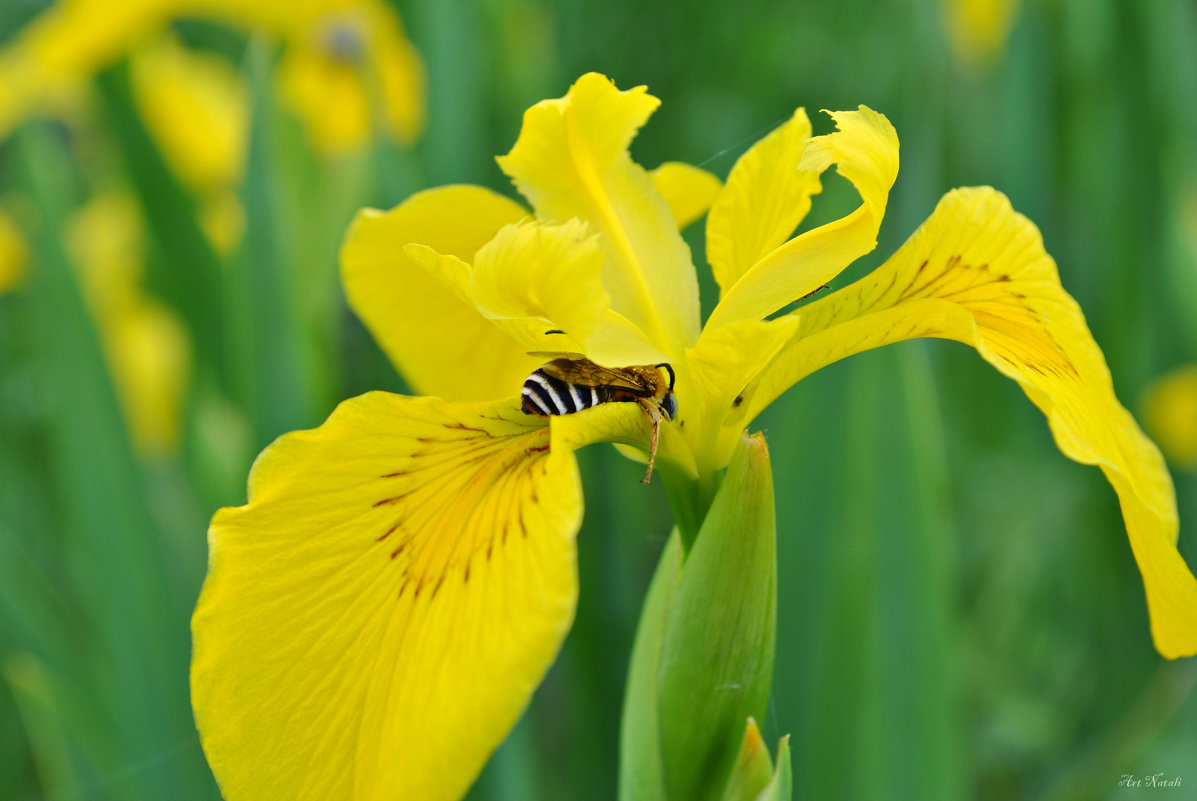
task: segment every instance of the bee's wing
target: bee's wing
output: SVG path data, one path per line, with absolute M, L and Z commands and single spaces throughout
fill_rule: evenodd
M 639 393 L 645 393 L 651 389 L 637 375 L 628 371 L 603 367 L 583 358 L 579 359 L 557 358 L 539 368 L 549 376 L 575 385 L 589 387 L 600 387 L 604 386 L 627 389 Z
M 526 353 L 529 356 L 551 359 L 559 359 L 583 361 L 587 361 L 584 354 L 572 352 L 554 351 L 531 351 Z

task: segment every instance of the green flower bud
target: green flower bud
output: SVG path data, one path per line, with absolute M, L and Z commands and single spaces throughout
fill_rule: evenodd
M 735 763 L 748 717 L 763 718 L 770 690 L 774 652 L 776 605 L 776 560 L 774 504 L 771 470 L 766 444 L 760 435 L 743 437 L 689 554 L 685 558 L 665 614 L 657 676 L 657 704 L 664 784 L 667 798 L 690 801 L 720 798 Z

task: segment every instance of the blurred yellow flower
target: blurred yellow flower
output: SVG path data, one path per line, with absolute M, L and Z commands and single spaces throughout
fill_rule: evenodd
M 31 112 L 46 111 L 51 99 L 76 93 L 93 74 L 157 38 L 171 20 L 182 17 L 204 17 L 276 38 L 284 47 L 275 86 L 293 112 L 301 119 L 314 146 L 328 153 L 360 147 L 376 132 L 407 142 L 417 137 L 423 123 L 424 83 L 422 63 L 392 7 L 382 0 L 313 0 L 250 2 L 231 0 L 133 0 L 116 4 L 99 0 L 62 0 L 30 23 L 0 55 L 0 137 Z M 210 56 L 185 55 L 178 46 L 158 42 L 142 58 L 139 99 L 154 132 L 189 181 L 207 183 L 239 163 L 245 140 L 232 141 L 244 128 L 244 94 Z M 176 155 L 186 151 L 196 154 L 192 158 Z M 206 142 L 204 132 L 216 137 Z
M 100 195 L 79 211 L 70 224 L 67 244 L 97 326 L 133 440 L 143 453 L 168 454 L 178 446 L 182 400 L 189 372 L 190 345 L 183 325 L 169 309 L 144 294 L 140 288 L 142 241 L 141 221 L 135 201 L 123 194 Z
M 417 137 L 423 124 L 424 84 L 422 64 L 414 48 L 405 38 L 397 15 L 383 0 L 357 0 L 349 4 L 313 3 L 302 17 L 308 24 L 288 30 L 288 40 L 277 78 L 278 91 L 303 122 L 315 146 L 326 153 L 357 149 L 377 133 L 408 143 Z
M 164 34 L 134 51 L 131 58 L 132 87 L 142 116 L 176 173 L 199 193 L 208 193 L 234 186 L 239 182 L 245 160 L 249 123 L 249 100 L 246 86 L 226 61 L 213 55 L 189 50 L 178 43 L 172 35 Z
M 374 392 L 343 402 L 320 428 L 283 435 L 260 455 L 250 474 L 247 505 L 218 510 L 209 529 L 210 567 L 193 620 L 192 699 L 204 749 L 226 798 L 459 799 L 514 723 L 554 659 L 573 620 L 578 590 L 575 541 L 584 507 L 574 450 L 600 440 L 649 449 L 652 425 L 636 403 L 597 403 L 593 387 L 535 383 L 560 414 L 524 414 L 517 394 L 548 351 L 613 367 L 668 363 L 676 374 L 677 413 L 660 426 L 659 465 L 682 529 L 701 521 L 748 424 L 779 395 L 813 371 L 854 353 L 921 336 L 962 341 L 1019 386 L 1044 414 L 1063 454 L 1100 467 L 1119 497 L 1133 553 L 1141 570 L 1156 647 L 1168 658 L 1197 653 L 1197 583 L 1176 548 L 1178 526 L 1173 489 L 1162 458 L 1115 397 L 1108 369 L 1035 226 L 990 187 L 953 190 L 899 250 L 868 276 L 795 309 L 791 306 L 873 249 L 898 167 L 898 138 L 887 118 L 865 107 L 831 114 L 838 130 L 816 137 L 803 109 L 741 156 L 725 184 L 684 165 L 654 176 L 633 161 L 627 148 L 659 103 L 642 87 L 622 92 L 602 75 L 588 74 L 560 97 L 527 110 L 518 140 L 499 164 L 532 208 L 477 186 L 446 186 L 418 193 L 391 211 L 362 210 L 348 233 L 341 257 L 346 296 L 388 355 L 425 398 Z M 861 205 L 845 217 L 795 234 L 831 165 L 858 190 Z M 710 317 L 701 320 L 696 267 L 677 226 L 708 206 L 705 244 L 721 296 Z
M 15 40 L 0 52 L 0 138 L 4 137 L 29 114 L 52 112 L 66 99 L 77 95 L 94 73 L 112 63 L 134 46 L 163 27 L 174 4 L 169 0 L 133 0 L 111 3 L 100 0 L 61 0 L 24 27 Z
M 1177 465 L 1189 469 L 1197 468 L 1197 365 L 1188 365 L 1176 369 L 1156 379 L 1148 388 L 1144 401 L 1144 423 L 1167 457 Z
M 24 239 L 16 225 L 8 215 L 0 209 L 0 293 L 11 290 L 23 277 L 27 265 L 28 249 Z
M 965 63 L 984 63 L 999 57 L 1004 49 L 1019 8 L 1019 0 L 941 0 L 949 42 L 957 59 Z

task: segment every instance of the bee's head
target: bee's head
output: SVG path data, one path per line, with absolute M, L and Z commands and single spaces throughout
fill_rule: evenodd
M 661 401 L 661 407 L 671 422 L 676 418 L 678 407 L 676 397 L 673 392 L 676 378 L 674 371 L 671 365 L 667 363 L 661 363 L 653 366 L 659 369 L 663 367 L 669 376 L 669 382 L 668 389 L 664 397 Z

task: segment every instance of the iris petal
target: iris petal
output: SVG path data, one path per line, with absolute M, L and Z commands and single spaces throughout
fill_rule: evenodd
M 457 400 L 477 400 L 511 396 L 538 362 L 527 355 L 525 346 L 505 334 L 441 279 L 431 274 L 404 250 L 407 243 L 419 243 L 467 262 L 503 227 L 527 216 L 527 212 L 517 204 L 489 190 L 473 186 L 449 186 L 418 193 L 391 211 L 363 210 L 353 222 L 341 252 L 342 278 L 349 303 L 411 386 L 419 392 Z
M 798 109 L 790 119 L 755 144 L 739 158 L 711 209 L 707 225 L 707 255 L 717 282 L 725 292 L 762 258 L 789 239 L 810 208 L 812 195 L 822 190 L 817 171 L 798 169 L 811 134 L 811 126 L 804 109 Z
M 540 102 L 526 112 L 519 140 L 507 156 L 498 158 L 499 164 L 533 206 L 540 221 L 559 224 L 577 217 L 600 235 L 607 255 L 602 280 L 612 298 L 612 309 L 633 323 L 674 357 L 697 338 L 699 313 L 697 281 L 689 252 L 668 205 L 645 170 L 631 160 L 627 145 L 659 103 L 641 87 L 619 92 L 606 77 L 592 73 L 579 78 L 565 98 Z
M 550 430 L 542 419 L 522 415 L 515 399 L 494 404 L 461 404 L 375 392 L 345 402 L 317 429 L 285 435 L 263 452 L 251 472 L 248 505 L 219 511 L 210 526 L 210 569 L 193 621 L 192 694 L 203 745 L 226 799 L 459 798 L 518 717 L 559 648 L 573 617 L 577 590 L 574 540 L 583 512 L 577 466 L 565 437 L 550 449 Z
M 1004 196 L 988 187 L 952 191 L 942 200 L 934 213 L 894 256 L 871 275 L 794 313 L 801 321 L 796 337 L 746 393 L 750 417 L 799 379 L 827 364 L 856 352 L 915 337 L 942 337 L 972 345 L 994 367 L 1017 382 L 1047 418 L 1059 449 L 1075 461 L 1099 466 L 1119 496 L 1131 546 L 1143 577 L 1156 647 L 1167 658 L 1197 653 L 1197 582 L 1177 550 L 1178 523 L 1173 486 L 1159 452 L 1115 398 L 1109 371 L 1076 303 L 1061 287 L 1054 262 L 1045 252 L 1038 230 L 1025 218 L 1015 213 Z
M 871 251 L 876 246 L 876 235 L 885 212 L 889 190 L 896 177 L 898 166 L 898 141 L 895 131 L 883 115 L 862 106 L 856 111 L 830 113 L 839 128 L 836 132 L 809 140 L 797 168 L 800 173 L 818 175 L 834 163 L 842 176 L 852 182 L 861 196 L 861 206 L 847 216 L 800 234 L 762 256 L 729 287 L 725 287 L 723 296 L 705 326 L 709 330 L 739 319 L 760 320 L 827 283 L 855 260 Z M 779 169 L 793 169 L 784 160 Z

